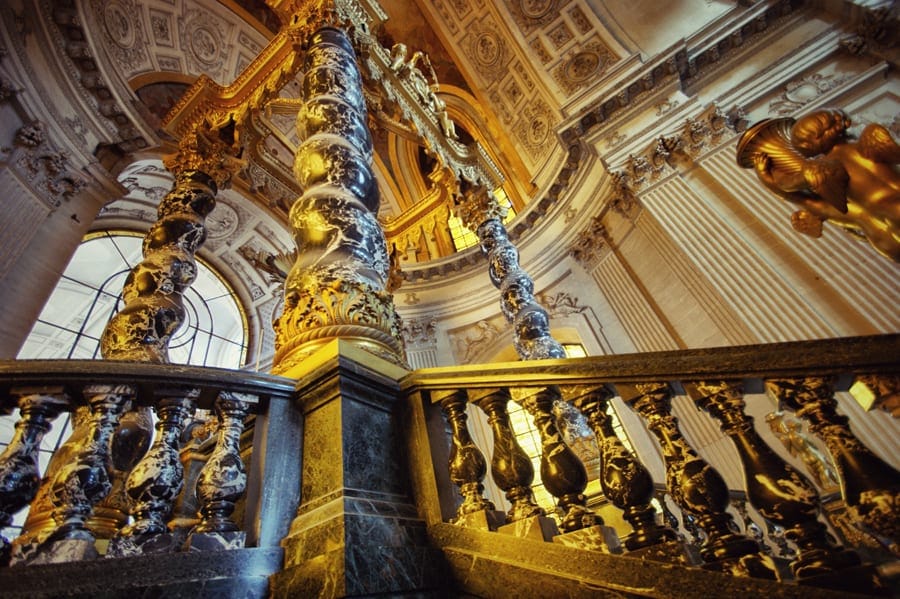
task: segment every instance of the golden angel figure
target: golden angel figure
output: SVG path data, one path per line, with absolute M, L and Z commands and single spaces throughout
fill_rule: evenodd
M 846 133 L 851 121 L 843 111 L 836 109 L 821 109 L 796 120 L 789 118 L 766 119 L 749 128 L 742 136 L 737 147 L 738 164 L 745 168 L 754 168 L 760 180 L 775 193 L 800 207 L 792 216 L 792 224 L 796 230 L 814 237 L 821 236 L 823 222 L 827 220 L 865 237 L 882 254 L 895 261 L 900 261 L 900 148 L 886 128 L 877 124 L 868 124 L 857 141 Z

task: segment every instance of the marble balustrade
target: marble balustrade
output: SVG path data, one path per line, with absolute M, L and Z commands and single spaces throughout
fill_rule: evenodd
M 412 403 L 422 402 L 421 423 L 430 437 L 433 476 L 424 471 L 415 476 L 421 494 L 440 497 L 429 513 L 432 520 L 520 536 L 544 535 L 545 540 L 606 552 L 692 565 L 736 575 L 827 585 L 836 575 L 870 584 L 873 567 L 895 560 L 900 520 L 900 476 L 889 456 L 879 456 L 853 434 L 854 422 L 838 410 L 838 400 L 853 401 L 847 391 L 866 375 L 881 377 L 884 392 L 897 377 L 900 335 L 880 336 L 545 361 L 418 370 L 403 382 Z M 671 400 L 682 397 L 712 421 L 733 445 L 743 473 L 743 488 L 730 488 L 709 458 L 697 451 L 681 429 Z M 607 412 L 608 401 L 617 396 L 638 415 L 658 443 L 665 469 L 665 481 L 653 481 L 641 458 L 628 450 L 612 429 Z M 579 409 L 585 417 L 583 434 L 594 435 L 599 465 L 600 495 L 585 500 L 586 471 L 559 419 L 561 401 Z M 509 425 L 507 413 L 517 402 L 531 415 L 541 451 L 539 466 L 542 483 L 554 498 L 553 505 L 536 505 L 531 489 L 535 474 Z M 476 444 L 469 429 L 472 413 L 484 412 L 493 434 L 491 443 Z M 613 506 L 621 516 L 617 529 L 607 525 L 592 508 L 601 507 L 606 515 Z M 483 495 L 488 472 L 507 499 Z M 661 511 L 650 504 L 655 495 L 664 498 Z M 862 416 L 891 419 L 886 412 Z M 445 426 L 436 425 L 441 415 L 447 420 Z

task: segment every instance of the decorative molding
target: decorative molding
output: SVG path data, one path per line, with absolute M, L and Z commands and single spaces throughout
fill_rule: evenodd
M 539 304 L 545 308 L 551 316 L 555 317 L 572 315 L 581 313 L 588 309 L 588 305 L 580 305 L 578 298 L 566 292 L 559 292 L 552 295 L 546 292 L 541 292 L 536 294 L 536 298 Z
M 579 232 L 577 239 L 570 247 L 570 255 L 588 271 L 592 270 L 610 251 L 608 232 L 600 216 L 596 216 L 591 219 L 588 227 Z
M 793 114 L 820 96 L 831 90 L 836 88 L 851 78 L 850 76 L 840 77 L 834 74 L 826 75 L 818 73 L 812 73 L 786 83 L 783 93 L 769 103 L 769 112 L 782 116 Z

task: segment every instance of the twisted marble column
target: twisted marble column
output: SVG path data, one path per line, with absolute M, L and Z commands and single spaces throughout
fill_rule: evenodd
M 489 272 L 492 283 L 501 291 L 501 309 L 506 319 L 513 327 L 515 348 L 519 356 L 525 360 L 559 358 L 566 358 L 563 348 L 550 334 L 548 312 L 535 300 L 533 280 L 520 266 L 518 251 L 509 240 L 507 230 L 501 221 L 507 209 L 500 206 L 491 192 L 483 186 L 473 186 L 465 193 L 457 209 L 466 226 L 476 231 L 482 251 L 489 261 Z
M 294 174 L 304 192 L 290 209 L 290 221 L 299 255 L 286 280 L 284 312 L 274 323 L 276 334 L 275 373 L 286 373 L 305 356 L 332 339 L 342 338 L 395 362 L 403 362 L 403 349 L 399 318 L 395 311 L 391 294 L 386 290 L 390 261 L 384 235 L 376 218 L 380 197 L 372 166 L 372 141 L 368 129 L 361 79 L 352 45 L 344 31 L 324 26 L 310 37 L 304 68 L 303 92 L 305 103 L 297 117 L 297 128 L 302 141 L 295 157 Z
M 134 267 L 126 280 L 122 294 L 126 306 L 109 321 L 101 338 L 101 352 L 104 359 L 137 361 L 156 363 L 169 363 L 168 342 L 185 320 L 183 294 L 196 278 L 197 268 L 194 255 L 206 238 L 205 217 L 214 209 L 217 186 L 211 177 L 202 172 L 189 170 L 176 174 L 174 187 L 161 201 L 158 208 L 158 219 L 145 237 L 143 245 L 143 261 Z

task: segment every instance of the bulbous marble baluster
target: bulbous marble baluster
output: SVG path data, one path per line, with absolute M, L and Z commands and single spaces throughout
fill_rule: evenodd
M 46 540 L 45 545 L 64 540 L 82 541 L 88 554 L 80 553 L 81 558 L 91 555 L 94 536 L 85 525 L 94 505 L 104 498 L 110 491 L 111 483 L 109 479 L 110 461 L 110 441 L 127 402 L 127 397 L 134 394 L 128 386 L 97 386 L 84 389 L 92 412 L 88 433 L 71 461 L 61 469 L 51 484 L 50 499 L 57 528 Z M 54 554 L 50 548 L 50 553 L 45 553 L 48 561 L 68 561 L 73 555 L 69 553 Z
M 239 531 L 239 527 L 230 518 L 236 503 L 243 495 L 246 488 L 247 477 L 240 453 L 240 439 L 244 426 L 244 419 L 248 412 L 249 405 L 239 394 L 222 392 L 216 403 L 216 408 L 219 424 L 215 449 L 199 475 L 196 494 L 201 507 L 199 513 L 201 520 L 191 531 L 192 536 L 198 533 L 223 533 Z
M 467 425 L 467 416 L 466 411 L 467 397 L 465 390 L 437 391 L 432 393 L 432 398 L 440 404 L 451 427 L 451 447 L 449 461 L 450 480 L 459 487 L 463 500 L 458 508 L 456 521 L 463 521 L 466 515 L 485 510 L 494 510 L 494 504 L 483 497 L 483 481 L 487 471 L 486 462 L 483 455 L 471 438 Z
M 778 401 L 780 406 L 791 410 L 809 423 L 810 430 L 824 441 L 831 455 L 840 477 L 842 495 L 848 507 L 855 512 L 855 517 L 863 526 L 894 543 L 900 543 L 900 474 L 860 442 L 851 431 L 846 417 L 837 413 L 833 381 L 822 377 L 766 380 L 766 390 Z
M 19 400 L 20 419 L 16 422 L 14 435 L 0 457 L 0 529 L 10 525 L 14 515 L 34 498 L 41 483 L 38 460 L 38 451 L 41 440 L 51 427 L 51 421 L 68 405 L 68 398 L 61 392 L 58 396 L 45 394 L 30 394 L 22 396 Z M 10 542 L 0 534 L 0 566 L 8 564 L 10 553 Z
M 653 480 L 648 471 L 624 445 L 614 432 L 611 418 L 607 413 L 608 401 L 614 394 L 606 386 L 575 387 L 569 398 L 571 404 L 584 414 L 596 435 L 600 456 L 600 482 L 604 495 L 617 507 L 623 511 L 623 518 L 633 527 L 633 533 L 625 539 L 625 547 L 631 551 L 678 538 L 675 530 L 656 524 L 656 512 L 651 503 L 654 490 Z
M 666 470 L 666 485 L 671 496 L 687 516 L 696 517 L 698 526 L 706 533 L 707 539 L 700 548 L 700 553 L 708 568 L 729 572 L 733 574 L 773 579 L 777 576 L 767 557 L 761 554 L 759 545 L 753 540 L 733 532 L 729 525 L 736 526 L 726 511 L 729 501 L 727 486 L 719 473 L 696 453 L 681 434 L 675 417 L 671 413 L 671 390 L 666 383 L 653 382 L 616 386 L 623 399 L 645 419 L 649 428 L 661 443 Z
M 799 472 L 779 457 L 754 430 L 752 417 L 745 414 L 742 388 L 739 383 L 718 382 L 714 383 L 698 382 L 684 385 L 697 404 L 720 422 L 722 431 L 732 439 L 742 461 L 747 497 L 751 505 L 767 520 L 785 529 L 785 535 L 789 540 L 806 539 L 798 543 L 799 555 L 790 565 L 794 575 L 799 579 L 859 564 L 859 558 L 831 547 L 827 542 L 825 526 L 818 521 L 818 496 L 814 486 Z
M 493 479 L 505 493 L 511 507 L 507 515 L 507 522 L 513 522 L 535 516 L 543 516 L 546 512 L 536 504 L 531 486 L 534 478 L 534 470 L 530 459 L 518 443 L 511 426 L 506 404 L 512 399 L 507 388 L 468 390 L 469 400 L 478 406 L 487 415 L 492 429 L 494 445 L 491 466 Z
M 588 481 L 587 472 L 583 463 L 564 441 L 557 425 L 553 412 L 553 403 L 561 398 L 558 388 L 552 386 L 538 389 L 524 389 L 518 391 L 516 399 L 532 417 L 541 437 L 542 451 L 540 472 L 542 481 L 545 487 L 558 501 L 558 506 L 564 512 L 559 528 L 564 532 L 570 532 L 597 525 L 603 524 L 603 519 L 586 507 L 586 498 L 583 493 Z
M 158 418 L 153 445 L 128 476 L 125 489 L 132 504 L 130 512 L 134 520 L 132 524 L 122 529 L 114 540 L 112 547 L 122 546 L 121 555 L 144 553 L 143 547 L 151 537 L 168 532 L 166 520 L 172 511 L 173 505 L 184 485 L 183 467 L 179 456 L 180 438 L 186 422 L 194 410 L 193 398 L 168 397 L 160 400 L 156 408 Z

